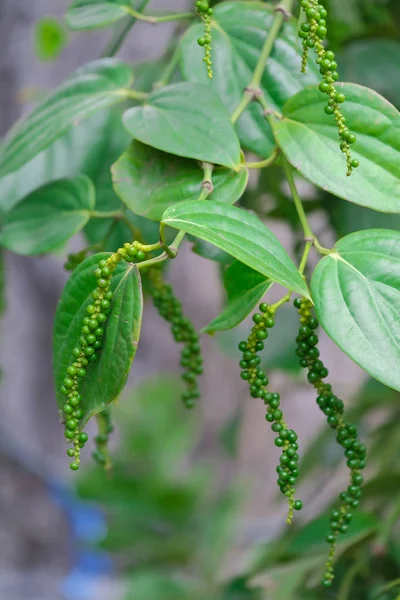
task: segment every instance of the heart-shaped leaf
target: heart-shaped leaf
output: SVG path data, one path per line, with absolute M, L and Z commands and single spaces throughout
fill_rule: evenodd
M 87 117 L 95 111 L 126 100 L 126 88 L 132 83 L 132 72 L 130 67 L 117 59 L 103 59 L 86 65 L 76 71 L 41 104 L 11 130 L 1 149 L 0 158 L 0 169 L 1 177 L 16 170 L 29 161 L 65 133 L 74 123 Z
M 181 68 L 184 79 L 207 84 L 213 87 L 232 114 L 239 103 L 245 88 L 249 85 L 261 51 L 272 25 L 275 13 L 274 8 L 265 3 L 250 1 L 238 1 L 218 3 L 214 8 L 212 31 L 212 56 L 214 77 L 209 80 L 205 69 L 197 68 L 202 59 L 203 49 L 198 46 L 197 39 L 204 34 L 202 24 L 196 24 L 190 27 L 181 41 Z M 294 19 L 285 23 L 274 46 L 271 56 L 265 67 L 261 83 L 261 89 L 270 108 L 281 110 L 288 99 L 306 86 L 319 81 L 317 68 L 311 62 L 306 76 L 300 72 L 301 50 L 296 31 L 296 24 Z M 236 129 L 242 144 L 245 148 L 265 157 L 269 155 L 274 145 L 274 141 L 271 129 L 258 104 L 252 103 L 238 121 Z
M 79 176 L 72 179 L 62 179 L 48 184 L 34 191 L 12 210 L 4 216 L 3 223 L 0 233 L 0 244 L 9 250 L 21 255 L 35 255 L 50 251 L 61 246 L 86 225 L 95 206 L 95 191 L 92 181 L 85 176 Z
M 327 333 L 345 353 L 375 378 L 390 387 L 400 390 L 400 232 L 379 229 L 357 232 L 344 237 L 337 243 L 333 252 L 322 259 L 314 271 L 311 282 L 311 292 L 318 318 Z
M 70 29 L 77 31 L 105 27 L 109 26 L 122 18 L 128 14 L 128 10 L 131 6 L 127 0 L 75 0 L 69 8 L 66 14 L 66 21 Z
M 188 159 L 183 159 L 167 153 L 160 151 L 134 140 L 128 149 L 112 167 L 112 171 L 114 186 L 116 192 L 132 212 L 159 221 L 167 208 L 183 200 L 197 199 L 201 192 L 201 186 L 203 178 L 203 171 L 198 162 Z M 238 200 L 246 188 L 248 177 L 248 170 L 244 166 L 237 172 L 225 167 L 217 167 L 213 170 L 212 179 L 214 189 L 208 198 L 220 202 L 232 204 Z
M 309 293 L 306 284 L 288 255 L 275 236 L 256 216 L 244 210 L 217 202 L 199 201 L 186 201 L 167 209 L 162 219 L 165 224 L 200 238 L 211 243 L 254 270 L 290 289 L 309 297 Z
M 139 272 L 135 265 L 120 261 L 111 279 L 111 288 L 114 292 L 111 311 L 106 324 L 104 342 L 98 360 L 88 366 L 86 376 L 82 381 L 80 389 L 82 397 L 81 407 L 84 412 L 83 423 L 102 410 L 118 396 L 124 385 L 137 349 L 140 334 L 143 306 L 141 283 Z M 53 347 L 54 377 L 56 388 L 58 405 L 61 411 L 66 399 L 60 392 L 66 369 L 71 361 L 73 348 L 78 345 L 83 319 L 86 315 L 86 308 L 92 301 L 91 294 L 96 287 L 94 272 L 100 260 L 107 259 L 111 254 L 103 253 L 91 256 L 78 266 L 67 283 L 56 312 L 53 334 Z
M 144 106 L 130 108 L 125 113 L 123 119 L 125 126 L 135 139 L 162 151 L 184 157 L 221 165 L 238 170 L 240 166 L 240 148 L 239 141 L 231 124 L 228 112 L 217 95 L 210 87 L 200 84 L 184 82 L 170 85 L 152 93 Z
M 360 161 L 360 167 L 354 170 L 350 177 L 346 177 L 346 167 L 344 155 L 340 152 L 337 128 L 334 118 L 325 114 L 326 95 L 322 94 L 317 87 L 311 87 L 300 92 L 288 101 L 284 108 L 283 118 L 273 118 L 273 128 L 277 141 L 287 158 L 297 170 L 308 179 L 323 189 L 352 202 L 383 212 L 396 213 L 400 212 L 400 115 L 396 108 L 374 91 L 355 84 L 337 84 L 338 89 L 346 95 L 346 101 L 343 105 L 343 113 L 347 119 L 346 124 L 350 130 L 356 134 L 357 140 L 352 149 L 352 155 Z
M 240 262 L 236 261 L 224 272 L 224 285 L 227 295 L 227 302 L 225 307 L 218 317 L 211 321 L 207 326 L 203 328 L 204 332 L 212 334 L 218 331 L 231 329 L 237 325 L 247 317 L 267 291 L 272 284 L 272 281 Z

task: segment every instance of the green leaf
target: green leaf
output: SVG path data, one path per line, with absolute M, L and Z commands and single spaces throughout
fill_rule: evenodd
M 391 229 L 400 230 L 400 215 L 394 214 L 381 213 L 352 203 L 344 202 L 338 202 L 336 197 L 327 194 L 323 202 L 323 206 L 328 214 L 331 224 L 337 233 L 337 237 L 342 237 L 353 232 L 368 229 L 376 229 L 380 228 L 385 229 L 389 228 Z
M 217 263 L 224 266 L 229 266 L 234 260 L 230 255 L 224 252 L 210 243 L 200 239 L 193 236 L 187 235 L 188 239 L 192 244 L 192 252 L 197 255 Z
M 81 406 L 84 411 L 84 422 L 102 410 L 119 395 L 126 381 L 139 341 L 142 317 L 143 303 L 140 276 L 136 266 L 122 261 L 117 267 L 111 279 L 111 288 L 114 292 L 111 312 L 107 321 L 103 347 L 98 360 L 88 366 L 87 375 L 82 381 L 81 388 L 82 402 Z M 95 269 L 99 261 L 110 257 L 109 253 L 100 253 L 90 257 L 78 266 L 67 283 L 56 312 L 53 334 L 53 364 L 58 406 L 62 409 L 65 399 L 60 392 L 65 372 L 72 359 L 72 349 L 78 345 L 83 318 L 86 314 L 86 307 L 92 302 L 91 293 L 96 287 Z
M 180 156 L 221 165 L 238 170 L 240 166 L 240 148 L 239 141 L 230 122 L 229 114 L 219 98 L 211 88 L 199 84 L 186 82 L 170 85 L 152 93 L 144 106 L 130 108 L 125 113 L 123 119 L 125 126 L 135 139 L 163 151 Z
M 215 245 L 252 269 L 290 289 L 308 297 L 309 293 L 306 285 L 290 258 L 273 233 L 254 215 L 236 207 L 215 202 L 199 201 L 187 201 L 171 207 L 163 214 L 163 222 L 167 225 L 196 236 Z
M 33 255 L 45 253 L 60 247 L 85 226 L 95 205 L 95 190 L 91 180 L 84 176 L 79 176 L 73 179 L 62 179 L 48 184 L 34 191 L 4 217 L 3 224 L 0 234 L 0 244 L 9 250 L 21 255 Z
M 104 156 L 108 154 L 110 147 L 114 147 L 114 138 L 117 131 L 123 134 L 121 145 L 109 162 L 108 169 L 129 141 L 128 134 L 122 126 L 120 112 L 114 108 L 109 110 L 96 113 L 83 122 L 74 124 L 64 135 L 16 171 L 0 179 L 0 210 L 8 211 L 31 192 L 49 182 L 58 179 L 74 177 L 80 174 L 85 174 L 94 181 L 96 188 L 96 201 L 98 205 L 104 195 L 103 186 L 98 185 L 98 180 L 107 178 Z M 109 186 L 106 194 L 113 193 L 110 173 L 108 173 Z
M 98 110 L 126 100 L 126 88 L 131 84 L 132 78 L 131 68 L 119 60 L 109 58 L 89 63 L 76 71 L 41 104 L 11 130 L 2 147 L 2 151 L 0 155 L 0 172 L 3 176 L 18 169 L 63 135 L 71 126 Z
M 400 233 L 388 230 L 369 230 L 351 234 L 340 240 L 336 245 L 333 252 L 322 259 L 314 271 L 311 282 L 311 292 L 318 318 L 327 333 L 345 353 L 370 374 L 389 387 L 400 390 Z
M 236 261 L 225 271 L 224 278 L 224 286 L 227 293 L 227 303 L 220 315 L 209 323 L 202 331 L 211 334 L 219 331 L 231 329 L 237 325 L 247 317 L 268 290 L 272 284 L 272 281 L 240 262 Z
M 231 114 L 239 104 L 244 90 L 249 84 L 263 45 L 270 31 L 275 14 L 274 8 L 265 3 L 250 1 L 223 2 L 214 7 L 212 30 L 212 55 L 214 78 L 209 80 L 205 69 L 200 68 L 204 50 L 198 46 L 197 41 L 204 33 L 202 24 L 195 24 L 188 29 L 181 42 L 181 68 L 184 79 L 209 85 L 213 87 L 229 110 Z M 320 80 L 317 69 L 311 62 L 306 76 L 300 72 L 301 56 L 301 46 L 298 41 L 295 19 L 285 23 L 265 68 L 261 83 L 261 89 L 270 108 L 280 111 L 287 100 L 304 87 Z M 242 145 L 247 149 L 265 157 L 269 155 L 275 144 L 271 129 L 258 104 L 252 103 L 238 121 L 236 129 Z
M 134 140 L 129 148 L 112 167 L 112 173 L 115 191 L 133 213 L 155 220 L 159 221 L 167 208 L 183 200 L 197 199 L 201 192 L 201 186 L 203 178 L 203 171 L 197 162 L 189 159 L 183 159 L 158 150 Z M 214 189 L 208 199 L 225 203 L 232 204 L 239 199 L 246 187 L 248 178 L 248 170 L 243 166 L 238 172 L 222 167 L 217 167 L 213 170 L 212 179 Z
M 337 127 L 334 118 L 325 114 L 326 95 L 319 92 L 318 87 L 310 87 L 300 92 L 288 101 L 284 108 L 284 118 L 272 117 L 273 129 L 278 143 L 290 162 L 301 174 L 321 188 L 349 201 L 383 212 L 400 213 L 400 188 L 398 184 L 400 173 L 400 115 L 394 107 L 377 93 L 361 86 L 349 83 L 339 83 L 336 87 L 347 96 L 343 108 L 347 127 L 357 135 L 357 140 L 352 149 L 352 155 L 360 161 L 360 167 L 354 170 L 350 177 L 346 177 L 346 166 L 344 156 L 340 151 Z
M 35 29 L 35 50 L 36 54 L 40 60 L 47 61 L 56 59 L 60 54 L 67 43 L 68 39 L 67 35 L 63 26 L 57 19 L 50 17 L 44 17 L 36 22 Z
M 128 10 L 131 6 L 127 0 L 75 0 L 69 8 L 66 14 L 66 21 L 70 29 L 77 31 L 105 27 L 111 25 L 128 14 Z

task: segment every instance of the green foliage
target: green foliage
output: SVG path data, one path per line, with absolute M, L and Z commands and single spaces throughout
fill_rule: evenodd
M 91 211 L 95 208 L 95 190 L 91 180 L 84 176 L 79 176 L 72 179 L 61 179 L 48 184 L 36 190 L 30 194 L 12 210 L 5 215 L 0 233 L 0 243 L 7 249 L 21 255 L 32 255 L 45 253 L 63 246 L 72 236 L 83 228 L 89 220 Z
M 200 84 L 184 82 L 171 85 L 152 93 L 144 107 L 134 107 L 125 112 L 123 119 L 124 125 L 134 138 L 159 150 L 184 157 L 225 166 L 232 169 L 238 170 L 240 166 L 240 145 L 229 119 L 229 114 L 216 94 L 210 89 Z
M 399 363 L 398 324 L 399 296 L 398 253 L 400 246 L 400 233 L 393 231 L 372 229 L 351 234 L 340 240 L 335 247 L 335 251 L 321 260 L 314 271 L 311 283 L 312 298 L 315 303 L 317 315 L 326 331 L 339 346 L 347 354 L 370 374 L 390 387 L 400 390 L 400 381 L 397 368 Z M 382 329 L 386 331 L 387 335 L 382 335 Z
M 197 199 L 200 194 L 203 177 L 203 173 L 197 162 L 193 160 L 181 159 L 173 155 L 158 151 L 150 146 L 134 141 L 129 148 L 112 167 L 114 189 L 130 210 L 134 213 L 156 221 L 160 221 L 165 210 L 169 207 L 181 201 Z M 246 188 L 248 177 L 248 170 L 242 165 L 238 172 L 224 167 L 216 167 L 213 171 L 213 190 L 209 196 L 210 200 L 231 204 L 235 203 L 240 197 Z
M 225 2 L 217 4 L 214 10 L 212 32 L 214 76 L 210 83 L 230 111 L 234 111 L 240 102 L 243 91 L 250 81 L 263 45 L 272 26 L 274 15 L 271 5 L 251 0 L 252 1 Z M 284 26 L 280 34 L 279 43 L 274 49 L 271 55 L 271 62 L 266 62 L 263 73 L 260 88 L 271 110 L 281 110 L 288 99 L 304 87 L 317 82 L 317 69 L 311 68 L 308 76 L 303 76 L 299 71 L 301 51 L 297 42 L 295 31 L 295 20 L 289 20 Z M 262 156 L 267 156 L 271 153 L 274 143 L 272 131 L 259 106 L 253 104 L 239 119 L 236 126 L 237 133 L 243 147 Z M 197 38 L 202 35 L 202 25 L 193 25 L 188 29 L 181 42 L 181 65 L 183 77 L 189 81 L 207 84 L 207 76 L 205 70 L 197 67 L 201 59 L 202 51 L 196 43 Z
M 219 316 L 212 320 L 203 330 L 206 333 L 212 334 L 218 331 L 230 329 L 242 322 L 252 311 L 271 286 L 272 282 L 257 272 L 237 260 L 225 270 L 223 282 L 227 297 L 227 302 L 225 307 Z
M 50 17 L 45 17 L 37 21 L 35 29 L 35 48 L 36 54 L 40 60 L 49 61 L 57 59 L 67 43 L 68 39 L 67 35 L 63 26 L 57 19 Z
M 0 160 L 0 172 L 2 176 L 18 169 L 59 138 L 78 120 L 82 120 L 95 111 L 126 100 L 127 96 L 127 87 L 132 83 L 132 73 L 129 66 L 116 59 L 103 59 L 86 65 L 78 69 L 55 91 L 40 105 L 31 112 L 28 117 L 11 130 L 3 145 Z
M 324 97 L 317 87 L 312 87 L 300 92 L 288 101 L 283 110 L 283 118 L 273 118 L 273 127 L 277 140 L 287 158 L 299 172 L 322 189 L 329 191 L 339 197 L 357 204 L 385 212 L 396 213 L 400 211 L 400 202 L 398 185 L 400 157 L 398 144 L 400 120 L 398 111 L 383 98 L 371 90 L 354 84 L 337 84 L 338 89 L 345 94 L 347 101 L 344 111 L 348 128 L 359 135 L 353 154 L 365 166 L 347 178 L 343 169 L 342 158 L 338 149 L 336 126 L 331 117 L 324 113 Z
M 211 243 L 246 265 L 265 276 L 306 296 L 309 294 L 306 285 L 284 249 L 271 231 L 254 215 L 237 208 L 215 202 L 187 201 L 173 207 L 164 213 L 162 222 L 170 226 L 200 238 Z
M 140 279 L 137 269 L 134 265 L 123 262 L 118 264 L 111 280 L 111 288 L 114 293 L 111 313 L 109 317 L 100 358 L 92 365 L 82 383 L 81 392 L 82 398 L 81 407 L 84 413 L 82 419 L 83 424 L 92 416 L 102 410 L 108 404 L 116 399 L 124 385 L 136 351 L 140 332 L 142 316 L 142 297 Z M 59 407 L 62 411 L 66 398 L 60 391 L 73 350 L 79 343 L 83 319 L 87 315 L 86 310 L 92 301 L 92 293 L 97 285 L 94 271 L 99 261 L 108 259 L 110 254 L 103 253 L 90 256 L 74 271 L 66 286 L 56 312 L 53 335 L 54 351 L 54 373 Z M 119 318 L 122 310 L 125 319 Z
M 0 158 L 0 257 L 5 250 L 26 255 L 65 251 L 65 268 L 72 273 L 59 302 L 54 325 L 54 370 L 57 398 L 74 471 L 80 467 L 80 453 L 88 438 L 82 427 L 97 414 L 96 462 L 109 470 L 113 459 L 107 444 L 113 427 L 110 407 L 123 389 L 139 342 L 143 308 L 142 287 L 170 327 L 174 341 L 183 345 L 180 360 L 184 390 L 164 379 L 138 390 L 119 421 L 123 434 L 110 480 L 98 469 L 85 473 L 80 492 L 105 504 L 111 521 L 104 547 L 125 555 L 132 597 L 201 600 L 258 600 L 273 593 L 274 600 L 317 600 L 328 597 L 317 585 L 324 570 L 325 584 L 339 598 L 389 599 L 396 592 L 400 550 L 392 530 L 400 512 L 396 491 L 400 475 L 393 459 L 400 450 L 398 419 L 400 313 L 398 255 L 400 90 L 397 81 L 400 29 L 397 2 L 304 0 L 282 0 L 272 5 L 254 1 L 195 2 L 189 14 L 143 15 L 144 6 L 127 0 L 73 0 L 65 19 L 73 31 L 110 27 L 110 40 L 100 59 L 81 66 L 13 127 L 2 143 Z M 182 458 L 193 452 L 198 435 L 193 422 L 173 401 L 180 393 L 187 407 L 193 407 L 200 394 L 199 377 L 203 370 L 199 335 L 162 272 L 172 258 L 179 270 L 181 246 L 186 238 L 197 255 L 212 261 L 226 295 L 225 308 L 202 331 L 216 335 L 217 344 L 236 359 L 239 342 L 242 379 L 249 382 L 250 396 L 262 399 L 282 455 L 277 470 L 279 487 L 289 500 L 289 520 L 302 503 L 294 500 L 299 460 L 311 495 L 320 493 L 319 471 L 339 475 L 341 449 L 351 476 L 339 509 L 322 507 L 317 520 L 283 533 L 256 561 L 242 560 L 240 569 L 222 581 L 228 549 L 232 549 L 233 494 L 212 494 L 216 476 L 194 464 L 182 472 Z M 337 439 L 319 434 L 301 460 L 296 435 L 283 421 L 280 392 L 267 392 L 268 372 L 277 369 L 298 377 L 300 363 L 318 394 L 317 401 Z M 342 351 L 382 384 L 368 382 L 344 417 L 344 404 L 325 381 L 328 371 L 319 357 L 314 309 L 325 331 Z M 163 57 L 130 66 L 113 57 L 138 21 L 154 23 L 181 20 Z M 36 27 L 36 43 L 44 60 L 57 56 L 66 36 L 55 22 L 42 19 Z M 231 457 L 238 450 L 242 404 L 237 404 L 218 436 Z M 364 487 L 365 512 L 357 513 L 365 462 L 365 445 L 358 441 L 358 431 L 368 438 L 371 473 Z M 299 293 L 300 329 L 287 305 L 293 292 Z M 286 288 L 274 304 L 261 302 L 274 283 Z M 66 244 L 80 230 L 86 241 L 69 255 Z M 269 227 L 277 223 L 287 232 L 285 249 Z M 320 544 L 330 521 L 329 556 L 324 556 Z M 247 317 L 261 301 L 248 335 Z M 323 215 L 327 221 L 317 236 L 314 228 Z M 0 266 L 0 307 L 5 276 Z M 339 84 L 339 72 L 350 82 Z M 315 48 L 316 62 L 307 60 Z

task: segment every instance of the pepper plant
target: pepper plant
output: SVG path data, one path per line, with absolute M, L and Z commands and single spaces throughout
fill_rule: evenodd
M 277 468 L 279 488 L 289 503 L 288 523 L 303 504 L 296 496 L 300 442 L 289 417 L 284 418 L 281 395 L 269 389 L 261 358 L 271 327 L 279 328 L 280 308 L 292 299 L 299 315 L 299 329 L 293 332 L 300 362 L 317 394 L 317 402 L 342 449 L 350 472 L 349 483 L 331 514 L 327 541 L 330 547 L 323 584 L 331 587 L 337 541 L 347 530 L 360 501 L 366 450 L 354 425 L 346 420 L 344 405 L 327 381 L 328 371 L 318 349 L 319 325 L 346 354 L 381 383 L 400 391 L 400 233 L 391 229 L 366 229 L 338 238 L 332 247 L 324 247 L 311 227 L 298 183 L 302 178 L 334 197 L 335 203 L 349 203 L 391 214 L 400 213 L 400 120 L 398 110 L 375 91 L 353 83 L 340 81 L 340 67 L 329 45 L 329 13 L 317 0 L 283 0 L 275 5 L 251 1 L 226 1 L 210 6 L 207 0 L 198 0 L 190 13 L 147 14 L 144 1 L 139 7 L 128 0 L 74 0 L 66 15 L 67 25 L 75 31 L 112 27 L 111 39 L 102 57 L 79 68 L 10 131 L 2 146 L 0 160 L 2 222 L 0 244 L 5 250 L 29 256 L 60 250 L 78 232 L 83 230 L 88 243 L 77 253 L 67 257 L 65 267 L 72 272 L 59 303 L 54 322 L 54 377 L 58 405 L 65 430 L 71 469 L 79 470 L 81 450 L 88 440 L 84 425 L 95 416 L 99 426 L 94 459 L 108 469 L 112 463 L 106 445 L 112 429 L 110 406 L 124 386 L 139 343 L 143 309 L 143 288 L 152 298 L 161 316 L 170 323 L 173 337 L 182 347 L 183 403 L 193 409 L 200 396 L 198 381 L 203 369 L 199 336 L 165 278 L 166 263 L 179 260 L 181 242 L 188 239 L 198 254 L 222 264 L 227 300 L 224 310 L 202 330 L 208 334 L 237 327 L 259 304 L 249 336 L 238 344 L 241 378 L 249 383 L 250 396 L 263 400 L 281 457 Z M 298 261 L 293 260 L 266 223 L 262 196 L 255 196 L 248 184 L 249 170 L 259 171 L 258 181 L 277 180 L 277 198 L 283 176 L 292 194 L 284 216 L 296 232 L 301 227 Z M 132 66 L 114 57 L 137 20 L 153 24 L 178 20 L 177 34 L 165 57 L 150 64 Z M 280 300 L 272 303 L 263 297 L 274 283 L 286 289 Z

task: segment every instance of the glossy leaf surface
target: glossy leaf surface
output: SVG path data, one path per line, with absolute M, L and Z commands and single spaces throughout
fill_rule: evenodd
M 337 84 L 338 89 L 346 95 L 346 101 L 343 105 L 343 113 L 347 119 L 346 124 L 351 131 L 356 134 L 357 140 L 352 149 L 353 157 L 359 159 L 360 167 L 355 169 L 350 177 L 346 177 L 346 167 L 344 155 L 340 151 L 338 134 L 334 118 L 325 114 L 326 95 L 319 92 L 318 87 L 310 87 L 297 94 L 286 103 L 283 119 L 273 118 L 273 129 L 279 145 L 293 166 L 308 179 L 323 189 L 349 201 L 383 212 L 400 213 L 400 115 L 396 108 L 373 90 L 354 84 Z
M 228 112 L 215 92 L 209 87 L 201 84 L 184 82 L 170 85 L 152 93 L 144 106 L 130 108 L 125 113 L 123 119 L 125 126 L 133 138 L 162 151 L 184 157 L 221 165 L 234 169 L 238 169 L 240 164 L 240 150 L 239 141 L 231 124 Z
M 88 365 L 86 377 L 82 381 L 80 389 L 82 397 L 81 407 L 84 411 L 83 421 L 86 422 L 90 417 L 104 409 L 106 405 L 116 399 L 125 384 L 139 341 L 143 308 L 143 302 L 140 276 L 136 266 L 122 261 L 117 267 L 112 277 L 111 284 L 114 294 L 111 311 L 105 327 L 104 342 L 97 361 Z M 92 301 L 91 293 L 97 287 L 94 272 L 99 261 L 108 258 L 109 254 L 101 253 L 90 257 L 78 266 L 67 283 L 57 309 L 53 334 L 53 347 L 54 375 L 59 409 L 65 402 L 65 398 L 60 392 L 66 369 L 71 362 L 73 348 L 79 345 L 79 339 L 83 319 L 86 315 L 86 308 Z
M 275 236 L 255 215 L 236 207 L 215 202 L 199 201 L 186 201 L 170 208 L 163 214 L 163 222 L 170 226 L 191 234 L 215 245 L 252 269 L 292 290 L 297 291 L 305 296 L 309 295 L 306 284 L 288 255 Z
M 192 25 L 182 39 L 181 66 L 183 77 L 189 81 L 199 82 L 213 87 L 232 114 L 238 105 L 244 90 L 249 84 L 263 45 L 271 28 L 274 17 L 274 8 L 265 3 L 248 1 L 218 3 L 214 8 L 212 35 L 212 55 L 214 76 L 212 80 L 208 79 L 206 70 L 198 67 L 202 60 L 203 49 L 198 46 L 197 39 L 203 35 L 203 26 L 199 24 Z M 264 71 L 261 83 L 261 88 L 270 108 L 280 110 L 288 99 L 306 86 L 317 82 L 319 77 L 316 67 L 310 63 L 308 74 L 304 75 L 300 72 L 301 56 L 301 46 L 298 41 L 295 20 L 285 23 L 275 45 Z M 271 129 L 258 104 L 253 102 L 248 108 L 237 123 L 236 129 L 242 144 L 245 148 L 265 157 L 269 155 L 274 145 L 274 141 Z
M 114 189 L 131 211 L 136 214 L 155 220 L 161 220 L 164 211 L 170 206 L 184 200 L 197 199 L 201 192 L 201 186 L 203 178 L 203 171 L 198 162 L 188 159 L 183 159 L 167 153 L 156 150 L 150 146 L 134 141 L 128 149 L 112 167 Z M 248 170 L 243 166 L 238 172 L 222 167 L 216 167 L 212 174 L 213 190 L 208 199 L 230 204 L 236 203 L 244 191 L 248 180 Z
M 400 390 L 400 232 L 388 230 L 368 230 L 351 234 L 340 240 L 336 245 L 333 253 L 323 258 L 314 271 L 311 282 L 311 292 L 318 318 L 328 334 L 345 353 L 375 378 L 390 387 Z

